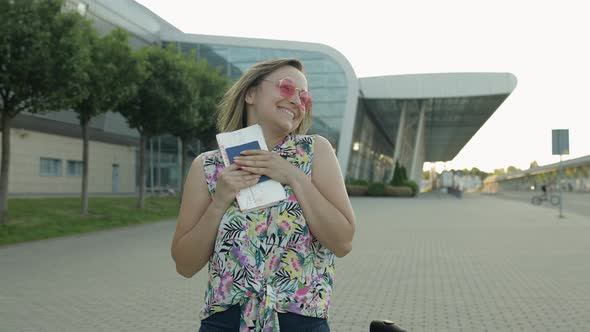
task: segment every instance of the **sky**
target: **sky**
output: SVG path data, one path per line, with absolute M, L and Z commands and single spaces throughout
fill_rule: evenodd
M 590 93 L 590 49 L 588 42 L 590 23 L 584 1 L 492 1 L 372 1 L 299 0 L 295 1 L 253 1 L 137 0 L 143 5 L 185 33 L 299 41 L 325 44 L 337 50 L 347 58 L 358 77 L 421 73 L 470 72 L 510 72 L 518 78 L 518 84 L 514 91 L 452 161 L 434 164 L 438 170 L 476 167 L 487 172 L 510 166 L 527 169 L 534 159 L 541 165 L 559 162 L 559 157 L 551 154 L 551 129 L 569 129 L 570 153 L 563 160 L 590 155 L 590 108 L 586 98 Z M 425 163 L 425 170 L 431 167 L 430 163 Z

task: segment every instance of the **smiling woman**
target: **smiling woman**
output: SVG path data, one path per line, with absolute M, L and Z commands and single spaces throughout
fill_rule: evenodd
M 179 273 L 188 279 L 208 264 L 209 282 L 201 314 L 201 332 L 214 331 L 330 331 L 327 321 L 332 295 L 335 257 L 342 257 L 350 252 L 355 229 L 355 218 L 333 148 L 326 139 L 318 135 L 305 135 L 311 126 L 313 102 L 301 62 L 296 59 L 274 59 L 253 65 L 228 91 L 219 107 L 218 128 L 220 132 L 232 131 L 256 124 L 261 126 L 267 144 L 273 151 L 251 150 L 242 152 L 231 166 L 225 167 L 219 150 L 205 152 L 194 160 L 187 178 L 172 244 L 172 255 Z M 239 190 L 256 184 L 262 175 L 282 183 L 288 199 L 267 208 L 241 213 L 234 198 Z

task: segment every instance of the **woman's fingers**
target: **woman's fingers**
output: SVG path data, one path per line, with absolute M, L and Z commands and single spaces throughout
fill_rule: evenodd
M 249 167 L 261 167 L 266 165 L 267 161 L 265 160 L 249 160 L 246 159 L 242 160 L 236 160 L 235 162 L 239 167 L 243 169 L 244 166 Z
M 260 178 L 260 175 L 250 174 L 248 175 L 243 176 L 240 178 L 244 181 L 249 181 L 255 179 L 256 179 L 256 180 Z
M 258 175 L 247 175 L 240 177 L 236 177 L 235 180 L 234 184 L 239 188 L 239 190 L 249 187 L 258 183 L 260 176 Z
M 248 172 L 241 169 L 240 166 L 234 163 L 227 167 L 221 170 L 220 173 L 224 173 L 226 176 L 230 176 L 230 177 L 247 175 L 252 174 Z
M 252 175 L 252 173 L 240 169 L 240 170 L 231 171 L 227 173 L 229 176 L 234 177 L 239 177 L 248 175 Z
M 230 172 L 234 171 L 239 170 L 239 165 L 237 165 L 234 163 L 233 163 L 221 170 L 223 172 Z
M 264 175 L 266 168 L 258 167 L 254 167 L 242 166 L 242 169 L 247 172 L 253 174 L 260 175 Z

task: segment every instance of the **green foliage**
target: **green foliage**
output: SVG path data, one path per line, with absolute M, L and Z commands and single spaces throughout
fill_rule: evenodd
M 64 1 L 58 0 L 0 0 L 0 111 L 2 119 L 2 131 L 9 136 L 11 120 L 21 112 L 39 113 L 65 109 L 77 105 L 93 92 L 88 85 L 91 79 L 88 73 L 91 63 L 92 53 L 91 49 L 95 34 L 90 21 L 75 12 L 64 7 Z M 5 152 L 2 156 L 2 164 L 7 166 L 1 169 L 2 184 L 8 182 L 10 155 Z M 4 185 L 0 197 L 0 223 L 6 222 L 6 188 Z M 8 139 L 2 141 L 2 151 L 9 151 L 10 147 Z
M 369 182 L 367 180 L 361 179 L 351 179 L 349 182 L 350 185 L 369 185 Z
M 404 181 L 408 179 L 405 166 L 401 166 L 400 168 L 400 172 L 402 181 Z
M 168 220 L 177 216 L 179 206 L 178 199 L 174 197 L 161 198 L 157 197 L 149 197 L 146 201 L 146 209 L 135 209 L 134 204 L 135 199 L 131 197 L 120 198 L 90 197 L 91 206 L 89 216 L 79 216 L 80 198 L 60 198 L 10 199 L 11 213 L 6 225 L 0 225 L 0 245 L 62 236 L 108 229 L 164 220 Z
M 506 171 L 502 168 L 498 168 L 500 169 L 494 169 L 493 174 L 496 175 L 501 175 L 506 174 Z
M 85 34 L 91 25 L 85 19 L 75 12 L 61 10 L 63 1 L 20 0 L 16 1 L 0 0 L 0 106 L 0 111 L 10 118 L 25 110 L 34 113 L 60 109 L 66 107 L 74 100 L 78 99 L 84 92 L 78 84 L 85 76 L 84 68 L 89 60 L 89 51 L 85 44 Z
M 417 184 L 417 183 L 412 180 L 406 180 L 403 182 L 403 186 L 411 187 L 413 196 L 416 196 L 419 192 L 419 188 Z
M 393 179 L 389 183 L 393 186 L 400 186 L 402 185 L 404 181 L 408 179 L 407 177 L 406 170 L 404 166 L 400 166 L 398 162 L 396 162 L 395 166 Z
M 518 172 L 522 170 L 514 166 L 509 166 L 506 171 L 506 173 L 509 173 L 507 174 Z
M 215 116 L 217 105 L 226 91 L 229 85 L 228 79 L 217 70 L 212 68 L 204 58 L 198 63 L 193 62 L 194 56 L 189 56 L 185 59 L 192 91 L 192 97 L 188 101 L 170 120 L 170 125 L 169 132 L 173 135 L 181 138 L 185 143 L 195 139 L 199 139 L 207 145 L 215 139 L 216 129 L 216 125 Z
M 155 46 L 141 48 L 136 54 L 139 64 L 135 90 L 119 104 L 118 110 L 127 120 L 130 127 L 138 130 L 146 138 L 163 134 L 168 131 L 170 120 L 178 111 L 184 109 L 192 103 L 194 89 L 190 77 L 189 69 L 183 56 L 172 46 L 166 49 Z
M 372 182 L 374 183 L 370 183 L 368 189 L 368 194 L 372 196 L 384 196 L 385 192 L 385 185 L 384 183 L 376 182 Z
M 87 79 L 80 81 L 80 85 L 85 92 L 79 102 L 71 106 L 77 112 L 82 124 L 103 112 L 116 110 L 119 103 L 133 95 L 136 91 L 140 72 L 137 58 L 133 54 L 128 42 L 128 36 L 126 32 L 120 29 L 115 29 L 105 36 L 100 38 L 92 28 L 87 34 L 87 40 L 91 53 L 90 60 L 84 69 Z

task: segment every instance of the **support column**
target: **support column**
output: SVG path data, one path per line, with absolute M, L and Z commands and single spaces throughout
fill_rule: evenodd
M 409 177 L 412 181 L 413 180 L 418 183 L 417 179 L 421 179 L 421 172 L 418 176 L 417 168 L 419 163 L 419 155 L 421 154 L 422 146 L 424 143 L 424 119 L 426 104 L 425 99 L 421 104 L 419 117 L 416 134 L 412 161 L 411 168 L 411 173 Z M 422 168 L 422 165 L 419 166 Z
M 391 173 L 390 182 L 393 178 L 395 173 L 395 166 L 396 162 L 400 159 L 402 146 L 402 142 L 404 133 L 405 123 L 407 109 L 407 102 L 404 101 L 401 111 L 399 123 L 396 138 L 394 154 L 393 159 L 393 165 Z

